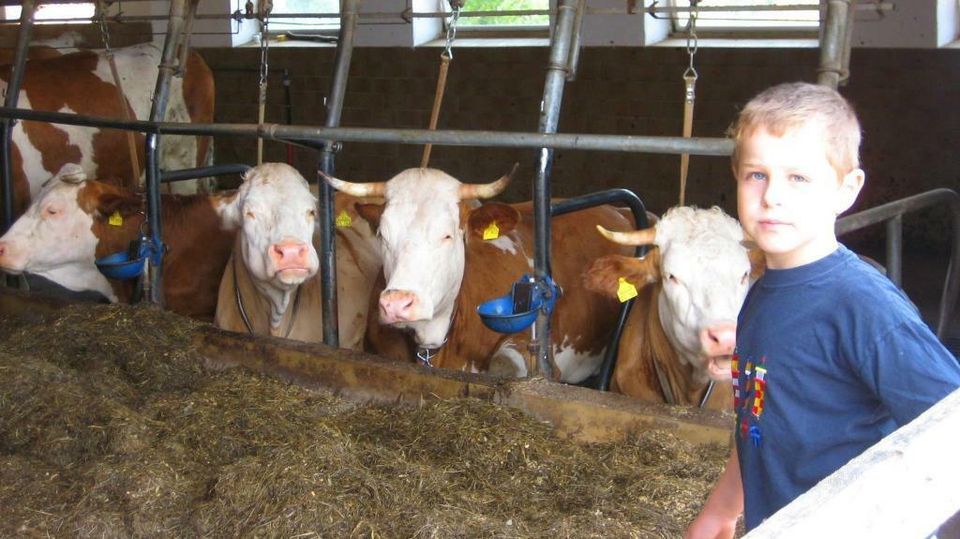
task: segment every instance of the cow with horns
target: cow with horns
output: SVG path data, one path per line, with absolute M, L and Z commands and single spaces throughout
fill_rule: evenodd
M 490 198 L 505 190 L 517 167 L 512 172 L 489 184 L 465 184 L 439 170 L 424 168 L 407 169 L 386 182 L 361 184 L 325 177 L 336 190 L 359 197 L 383 196 L 386 204 L 357 205 L 358 212 L 378 230 L 385 282 L 380 282 L 383 289 L 373 296 L 367 335 L 373 353 L 407 362 L 419 360 L 432 366 L 467 371 L 527 376 L 531 364 L 525 353 L 530 339 L 528 334 L 502 335 L 486 328 L 475 311 L 476 305 L 508 289 L 517 278 L 533 269 L 533 223 L 531 203 L 512 204 L 490 203 L 479 205 L 476 200 Z M 602 206 L 553 219 L 553 280 L 563 288 L 552 315 L 552 348 L 561 381 L 580 382 L 597 372 L 616 316 L 616 302 L 585 291 L 579 278 L 584 269 L 582 261 L 614 253 L 627 254 L 630 249 L 594 240 L 588 232 L 595 225 L 623 228 L 631 225 L 614 207 Z M 373 320 L 374 309 L 379 311 L 380 325 Z
M 601 227 L 602 235 L 616 244 L 654 247 L 642 258 L 611 256 L 598 259 L 584 275 L 585 287 L 611 297 L 617 297 L 626 287 L 637 295 L 621 336 L 611 389 L 647 401 L 686 405 L 705 405 L 712 409 L 728 409 L 733 405 L 730 390 L 730 362 L 735 346 L 736 318 L 750 284 L 763 270 L 762 258 L 747 248 L 740 224 L 717 208 L 706 210 L 678 206 L 670 210 L 651 228 L 630 232 L 613 232 Z M 721 383 L 717 391 L 708 394 L 710 380 Z
M 319 262 L 315 244 L 317 201 L 303 177 L 294 168 L 282 163 L 264 163 L 247 172 L 235 200 L 229 205 L 227 213 L 231 222 L 240 228 L 230 260 L 225 268 L 219 291 L 215 325 L 226 330 L 315 342 L 322 341 L 321 281 L 318 271 Z M 339 334 L 340 347 L 362 350 L 367 317 L 368 298 L 381 268 L 375 238 L 369 226 L 358 218 L 352 205 L 358 200 L 340 194 L 334 202 L 337 215 L 336 250 Z
M 130 242 L 140 238 L 144 215 L 144 202 L 141 196 L 110 184 L 88 179 L 78 165 L 68 164 L 53 178 L 46 183 L 32 204 L 0 240 L 0 270 L 12 274 L 31 273 L 75 292 L 93 291 L 113 301 L 128 301 L 133 290 L 131 281 L 108 280 L 96 267 L 94 259 L 119 251 L 127 251 Z M 236 230 L 223 220 L 223 210 L 233 197 L 230 192 L 211 195 L 162 195 L 162 214 L 163 234 L 168 250 L 163 259 L 162 286 L 164 302 L 170 310 L 184 315 L 210 320 L 214 313 L 221 274 L 231 251 Z
M 25 67 L 18 103 L 19 108 L 123 119 L 148 120 L 161 56 L 160 48 L 156 44 L 147 43 L 113 50 L 113 59 L 121 82 L 115 81 L 107 54 L 102 51 L 82 51 L 52 58 L 29 61 Z M 144 161 L 144 135 L 134 132 L 132 147 L 127 133 L 121 130 L 62 125 L 31 121 L 18 121 L 12 130 L 11 165 L 16 215 L 22 213 L 39 191 L 44 182 L 68 163 L 79 164 L 86 175 L 133 189 L 139 187 Z M 174 77 L 171 82 L 165 121 L 207 123 L 213 120 L 214 98 L 214 82 L 211 70 L 198 54 L 191 52 L 187 58 L 182 77 Z M 197 167 L 213 161 L 210 137 L 163 136 L 157 153 L 161 168 L 172 170 Z M 10 73 L 4 70 L 0 75 L 0 90 L 5 93 Z M 196 186 L 187 186 L 180 183 L 175 190 L 182 193 L 196 190 Z

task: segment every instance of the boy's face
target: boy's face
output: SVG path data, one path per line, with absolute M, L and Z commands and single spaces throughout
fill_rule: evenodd
M 834 226 L 837 215 L 852 206 L 863 183 L 864 173 L 859 168 L 841 177 L 828 160 L 823 131 L 818 124 L 808 123 L 789 129 L 779 138 L 760 126 L 741 140 L 739 158 L 734 168 L 737 183 L 739 219 L 746 235 L 755 242 L 764 253 L 768 267 L 774 269 L 792 268 L 815 261 L 833 252 L 837 248 Z

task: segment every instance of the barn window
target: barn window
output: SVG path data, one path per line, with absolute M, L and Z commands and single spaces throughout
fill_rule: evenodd
M 525 32 L 536 34 L 542 34 L 546 32 L 550 23 L 550 0 L 466 0 L 457 24 L 458 30 L 467 35 L 474 35 L 478 37 L 492 37 L 500 31 L 514 35 Z M 440 0 L 446 12 L 452 11 L 448 0 Z M 450 25 L 452 17 L 446 17 L 445 24 Z
M 95 11 L 94 3 L 90 2 L 80 2 L 76 3 L 56 4 L 39 4 L 36 9 L 34 19 L 36 23 L 88 23 Z M 19 6 L 1 8 L 4 19 L 19 19 L 21 15 L 21 7 Z
M 751 31 L 810 31 L 819 28 L 820 6 L 819 0 L 700 0 L 696 3 L 689 0 L 670 0 L 670 6 L 678 8 L 673 17 L 674 29 L 679 32 L 686 30 L 689 19 L 690 7 L 693 2 L 699 8 L 696 27 L 701 31 L 712 32 L 732 31 L 736 32 Z
M 268 27 L 270 31 L 281 30 L 295 32 L 299 30 L 339 30 L 340 22 L 339 16 L 340 10 L 340 0 L 273 0 L 273 8 Z M 320 17 L 315 15 L 338 15 Z M 286 17 L 283 15 L 295 15 Z

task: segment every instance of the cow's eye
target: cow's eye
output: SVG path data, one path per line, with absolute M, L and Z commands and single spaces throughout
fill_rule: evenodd
M 316 217 L 316 210 L 311 209 L 311 210 L 308 211 L 308 217 L 311 219 L 315 219 Z
M 668 280 L 672 283 L 677 284 L 675 283 L 679 283 L 679 279 L 673 274 L 668 274 Z
M 249 210 L 245 212 L 245 217 L 252 220 L 256 219 L 256 216 L 254 212 Z
M 748 282 L 749 277 L 749 273 L 747 270 L 743 275 L 741 279 L 741 284 L 747 284 Z
M 59 214 L 59 210 L 57 208 L 50 206 L 45 209 L 45 214 L 48 216 L 55 216 Z

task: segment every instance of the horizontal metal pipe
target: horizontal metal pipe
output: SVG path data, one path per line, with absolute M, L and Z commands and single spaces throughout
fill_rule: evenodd
M 240 163 L 232 163 L 230 164 L 225 164 L 161 172 L 161 182 L 166 183 L 215 176 L 234 174 L 245 174 L 252 166 Z
M 495 147 L 544 148 L 655 153 L 662 154 L 689 154 L 711 156 L 729 156 L 734 148 L 732 140 L 724 138 L 698 138 L 577 134 L 559 134 L 488 131 L 407 129 L 294 126 L 279 124 L 196 124 L 165 122 L 129 121 L 52 112 L 0 107 L 0 117 L 5 117 L 62 124 L 123 129 L 160 134 L 262 137 L 266 139 L 302 143 L 311 141 L 334 140 L 348 142 L 392 143 L 421 145 L 427 143 L 439 145 Z

